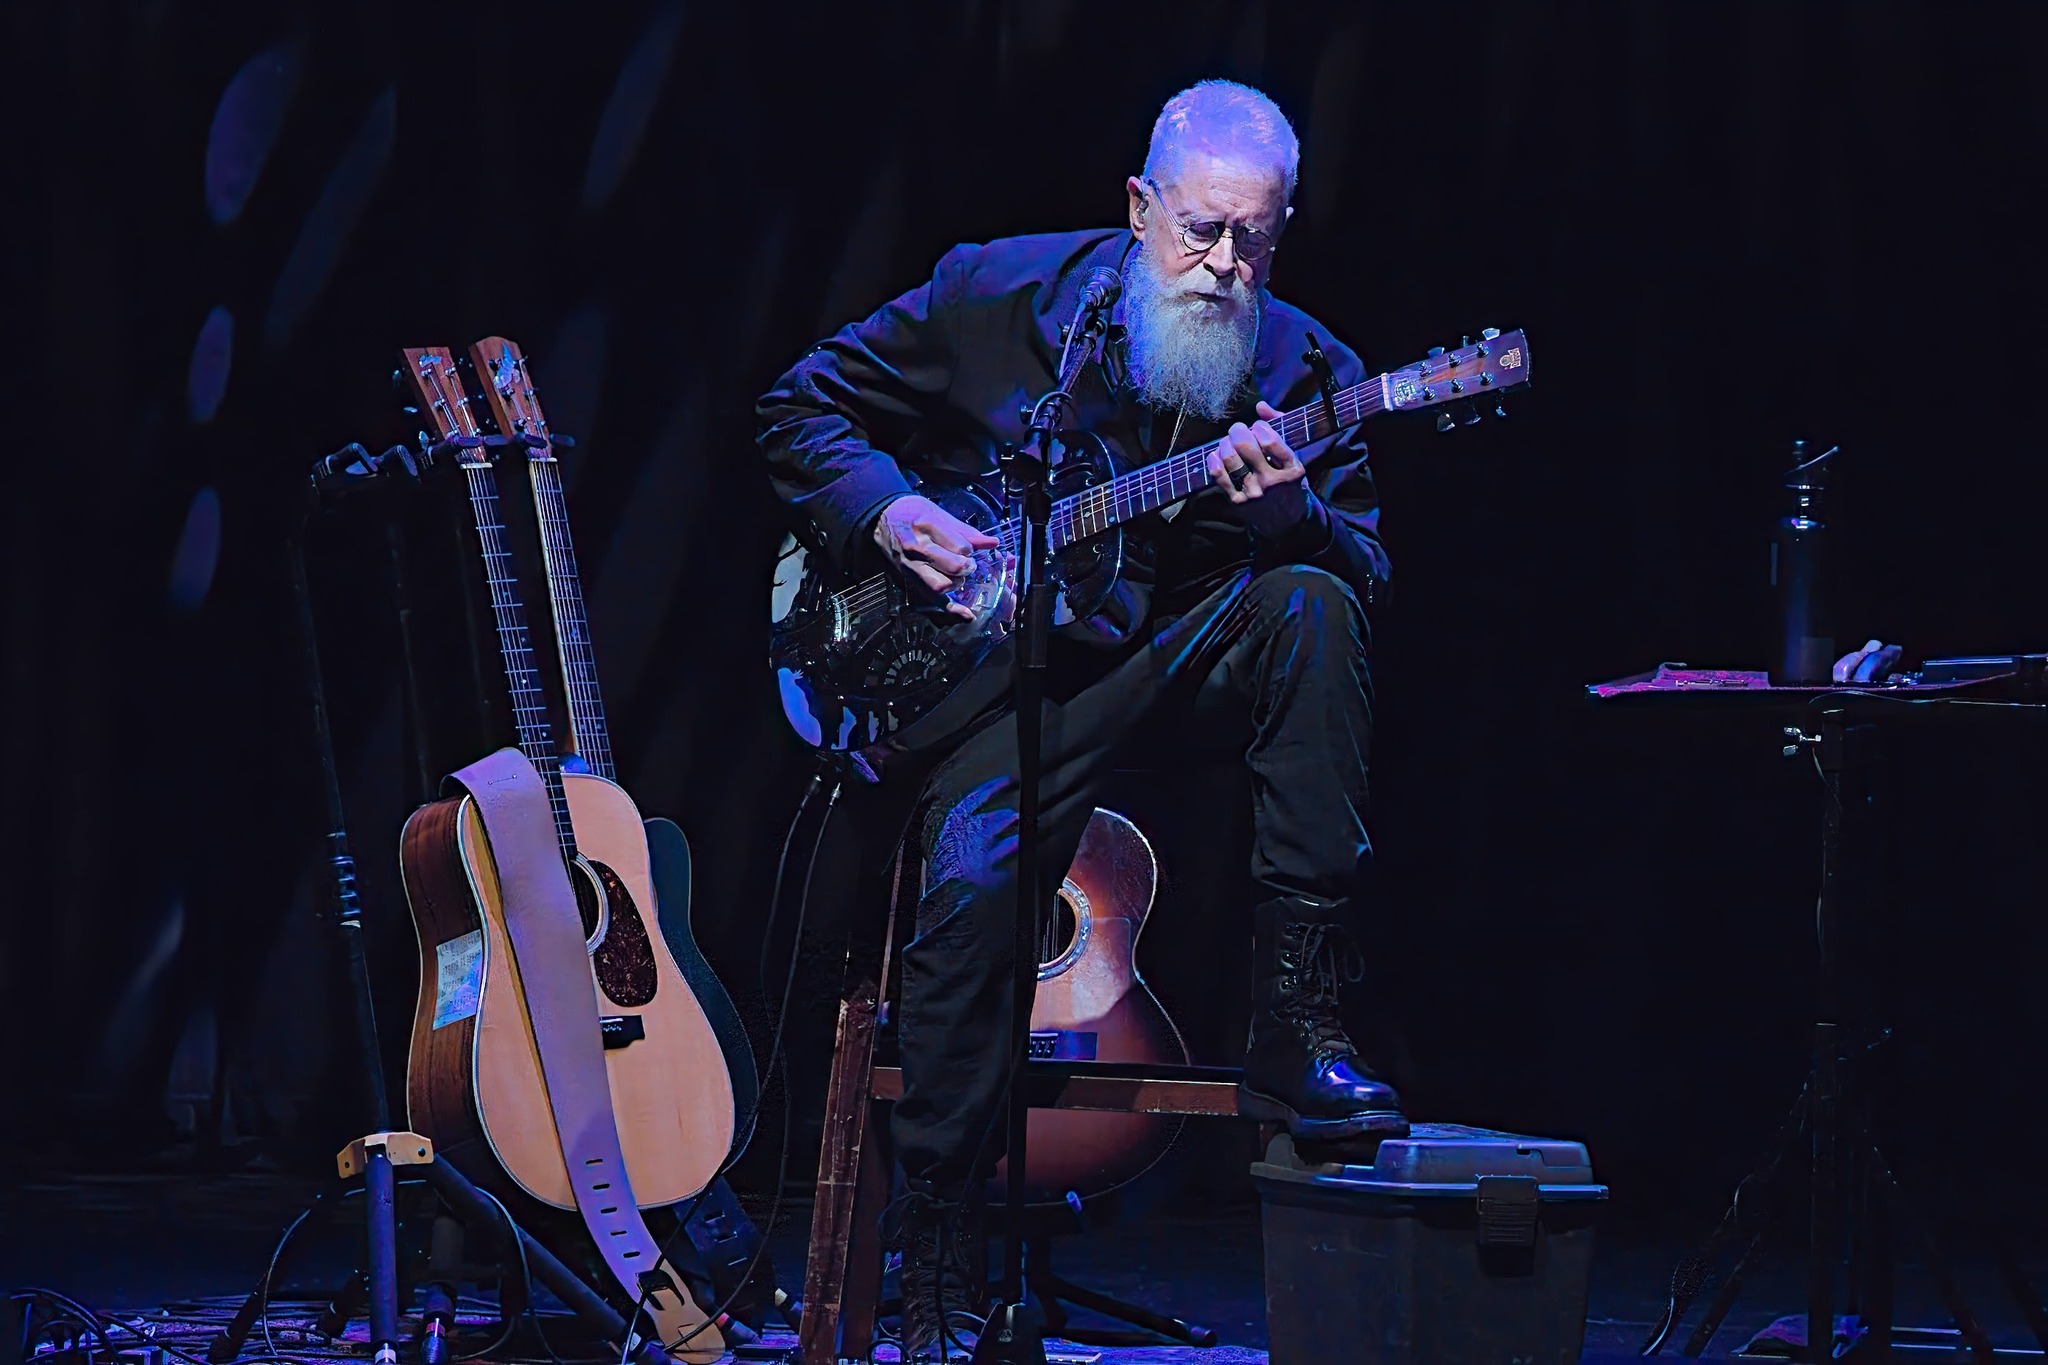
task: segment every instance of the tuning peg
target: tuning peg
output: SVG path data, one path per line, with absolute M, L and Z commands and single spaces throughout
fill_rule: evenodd
M 1429 358 L 1433 359 L 1442 356 L 1445 352 L 1446 347 L 1440 346 L 1436 346 L 1429 349 L 1427 353 Z
M 1461 349 L 1469 348 L 1471 345 L 1471 337 L 1468 335 L 1463 335 L 1461 341 Z
M 1473 400 L 1467 400 L 1459 407 L 1460 419 L 1464 425 L 1478 424 L 1482 419 Z
M 1494 410 L 1494 417 L 1504 419 L 1508 414 L 1504 403 L 1497 403 Z
M 1436 429 L 1440 432 L 1450 431 L 1454 425 L 1453 418 L 1449 412 L 1440 410 L 1437 415 L 1436 422 Z
M 1494 327 L 1482 328 L 1481 339 L 1490 341 L 1496 339 L 1500 336 L 1500 329 Z

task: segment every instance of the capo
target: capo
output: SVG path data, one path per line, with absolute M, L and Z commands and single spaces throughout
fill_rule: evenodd
M 1313 371 L 1321 394 L 1324 413 L 1331 426 L 1333 433 L 1342 428 L 1335 408 L 1338 389 L 1332 368 L 1315 334 L 1307 333 L 1307 348 L 1300 357 Z

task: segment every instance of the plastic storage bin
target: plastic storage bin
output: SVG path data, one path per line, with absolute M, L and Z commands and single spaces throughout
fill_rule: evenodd
M 1578 1365 L 1583 1339 L 1590 1277 L 1594 1215 L 1608 1188 L 1595 1183 L 1584 1145 L 1449 1125 L 1416 1124 L 1408 1138 L 1382 1142 L 1372 1165 L 1310 1164 L 1300 1159 L 1289 1136 L 1279 1135 L 1251 1170 L 1261 1201 L 1270 1365 Z

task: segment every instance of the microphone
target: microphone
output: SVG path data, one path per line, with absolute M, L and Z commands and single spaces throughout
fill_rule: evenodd
M 1081 297 L 1081 309 L 1085 312 L 1101 311 L 1112 307 L 1120 297 L 1123 286 L 1119 275 L 1115 270 L 1107 267 L 1097 267 L 1090 275 L 1084 287 Z

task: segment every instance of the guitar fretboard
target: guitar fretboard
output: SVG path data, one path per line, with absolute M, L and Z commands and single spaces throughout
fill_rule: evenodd
M 529 459 L 557 637 L 563 665 L 574 751 L 597 776 L 614 780 L 615 772 L 579 576 L 557 461 L 551 456 L 535 455 Z
M 576 851 L 574 832 L 531 637 L 519 591 L 514 561 L 506 543 L 494 472 L 488 463 L 465 464 L 469 498 L 482 550 L 491 605 L 521 751 L 541 774 L 549 799 L 557 834 L 565 857 L 573 859 Z
M 1206 461 L 1222 443 L 1216 440 L 1134 470 L 1054 503 L 1048 525 L 1050 547 L 1055 553 L 1069 544 L 1096 536 L 1121 523 L 1193 495 L 1211 484 Z M 1337 392 L 1333 406 L 1338 420 L 1333 424 L 1321 400 L 1283 414 L 1271 424 L 1293 450 L 1325 438 L 1387 408 L 1385 379 L 1376 377 Z M 1008 549 L 1021 540 L 1021 519 L 1011 518 L 998 533 Z

